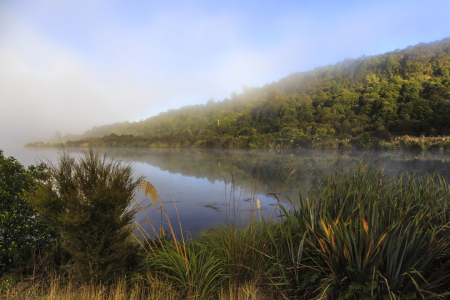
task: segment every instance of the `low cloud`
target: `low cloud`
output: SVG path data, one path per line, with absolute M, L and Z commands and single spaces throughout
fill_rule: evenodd
M 123 121 L 134 116 L 136 111 L 143 108 L 149 93 L 141 89 L 136 89 L 131 82 L 122 76 L 110 76 L 109 80 L 105 80 L 89 67 L 88 63 L 80 57 L 47 41 L 25 26 L 15 23 L 15 31 L 16 37 L 0 44 L 0 97 L 1 101 L 0 118 L 0 139 L 25 141 L 23 140 L 46 139 L 52 136 L 55 131 L 79 133 L 95 125 Z
M 191 104 L 202 104 L 212 97 L 217 101 L 229 96 L 232 90 L 240 90 L 241 85 L 260 86 L 299 71 L 305 71 L 348 58 L 381 53 L 417 43 L 440 39 L 449 35 L 450 24 L 446 15 L 450 4 L 442 0 L 430 0 L 429 7 L 440 7 L 440 10 L 422 10 L 420 1 L 386 2 L 371 6 L 347 7 L 335 12 L 341 4 L 331 8 L 318 9 L 313 3 L 303 9 L 277 11 L 278 7 L 259 15 L 254 15 L 253 8 L 249 6 L 246 11 L 228 7 L 218 12 L 194 2 L 185 7 L 181 1 L 174 8 L 154 3 L 129 13 L 107 0 L 82 1 L 25 0 L 16 6 L 0 6 L 0 140 L 40 140 L 50 138 L 56 130 L 78 134 L 95 126 L 128 120 L 133 121 L 150 117 L 160 112 Z

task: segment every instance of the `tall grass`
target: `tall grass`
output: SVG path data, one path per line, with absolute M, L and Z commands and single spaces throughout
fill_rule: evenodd
M 448 292 L 448 288 L 438 285 L 448 279 L 449 271 L 448 251 L 450 243 L 450 233 L 447 226 L 448 214 L 449 192 L 447 182 L 439 177 L 429 175 L 417 178 L 408 174 L 389 180 L 379 170 L 359 165 L 357 172 L 327 178 L 325 185 L 321 192 L 310 196 L 304 202 L 299 192 L 299 201 L 289 209 L 280 203 L 284 219 L 272 235 L 272 241 L 277 247 L 277 260 L 283 260 L 291 266 L 291 284 L 298 287 L 297 293 L 302 289 L 301 269 L 309 269 L 321 273 L 321 280 L 317 282 L 316 297 L 347 298 L 370 298 L 374 297 L 407 298 L 432 296 L 436 292 Z
M 147 269 L 147 277 L 150 284 L 154 279 L 154 277 L 159 277 L 172 283 L 174 287 L 178 289 L 181 295 L 187 298 L 193 298 L 206 299 L 217 295 L 220 286 L 228 277 L 224 270 L 222 261 L 218 256 L 211 255 L 205 245 L 191 241 L 182 245 L 177 245 L 179 242 L 170 242 L 164 241 L 165 248 L 159 248 L 149 252 L 145 260 L 145 265 Z
M 100 283 L 80 284 L 79 282 L 71 280 L 67 281 L 63 278 L 57 276 L 53 276 L 46 282 L 41 282 L 23 281 L 17 286 L 0 296 L 0 299 L 17 300 L 27 299 L 66 300 L 83 300 L 87 299 L 98 300 L 138 300 L 149 299 L 172 300 L 179 299 L 170 286 L 155 281 L 151 288 L 147 287 L 140 283 L 130 284 L 124 278 L 120 278 L 116 283 L 106 285 Z
M 107 285 L 99 284 L 86 284 L 80 285 L 76 282 L 66 282 L 57 277 L 50 279 L 50 285 L 37 285 L 29 286 L 24 283 L 20 284 L 0 295 L 0 299 L 9 300 L 35 300 L 39 299 L 52 300 L 144 300 L 152 299 L 157 300 L 169 300 L 192 299 L 180 296 L 167 282 L 161 282 L 154 278 L 151 286 L 140 284 L 130 284 L 123 280 L 116 283 Z M 252 283 L 239 286 L 233 285 L 226 288 L 221 288 L 218 293 L 216 299 L 221 300 L 269 300 L 276 299 L 276 295 L 266 291 L 263 292 L 256 284 L 250 284 Z
M 450 294 L 450 238 L 449 221 L 450 186 L 443 178 L 433 175 L 418 176 L 406 173 L 398 178 L 386 178 L 381 169 L 359 165 L 355 173 L 348 172 L 327 177 L 320 186 L 303 198 L 299 190 L 297 199 L 289 199 L 289 206 L 279 202 L 270 218 L 260 218 L 256 213 L 257 201 L 253 198 L 250 219 L 247 223 L 238 223 L 236 209 L 230 209 L 228 223 L 216 225 L 188 240 L 174 233 L 179 229 L 182 233 L 182 223 L 171 222 L 155 187 L 142 185 L 141 190 L 152 197 L 152 205 L 159 209 L 169 225 L 169 234 L 153 227 L 151 220 L 147 219 L 153 232 L 144 232 L 142 226 L 136 224 L 145 239 L 137 239 L 142 246 L 139 267 L 110 286 L 62 284 L 55 280 L 46 288 L 29 289 L 31 297 L 19 299 L 231 299 L 421 299 L 442 298 Z M 18 299 L 12 287 L 3 297 L 7 299 Z M 233 208 L 234 199 L 230 199 Z

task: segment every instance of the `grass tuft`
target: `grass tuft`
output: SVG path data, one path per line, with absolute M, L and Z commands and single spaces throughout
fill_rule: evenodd
M 140 224 L 135 224 L 145 240 L 137 239 L 141 247 L 134 269 L 128 270 L 128 277 L 121 277 L 111 284 L 83 284 L 56 275 L 49 281 L 18 280 L 3 275 L 0 287 L 1 299 L 243 299 L 426 299 L 450 296 L 450 237 L 449 222 L 450 186 L 443 178 L 435 175 L 418 176 L 406 173 L 397 178 L 387 178 L 381 169 L 360 165 L 355 173 L 337 174 L 338 163 L 336 171 L 304 198 L 299 190 L 297 199 L 288 199 L 289 206 L 278 201 L 270 218 L 260 218 L 257 198 L 253 199 L 250 220 L 238 223 L 233 190 L 230 194 L 230 206 L 228 222 L 216 225 L 190 239 L 185 239 L 179 219 L 177 229 L 171 222 L 162 202 L 153 186 L 143 184 L 140 188 L 152 197 L 152 205 L 165 217 L 170 230 L 169 235 L 151 226 L 153 232 L 145 232 Z M 255 179 L 255 191 L 259 180 Z M 178 226 L 181 234 L 177 236 Z

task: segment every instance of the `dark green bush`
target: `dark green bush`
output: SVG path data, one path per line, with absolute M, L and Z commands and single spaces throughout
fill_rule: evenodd
M 46 180 L 46 167 L 43 163 L 37 166 L 31 166 L 27 169 L 15 159 L 12 156 L 7 158 L 3 156 L 3 151 L 0 149 L 0 266 L 0 272 L 11 271 L 24 265 L 29 259 L 34 251 L 41 249 L 42 250 L 50 244 L 56 235 L 56 231 L 48 227 L 43 224 L 35 209 L 26 202 L 25 195 L 28 193 L 34 193 L 37 189 L 37 180 Z
M 366 132 L 365 132 L 359 136 L 358 141 L 358 147 L 362 148 L 366 148 L 369 143 L 371 139 L 370 134 Z
M 60 155 L 57 165 L 50 165 L 49 170 L 50 180 L 42 183 L 38 192 L 30 198 L 30 202 L 36 207 L 45 223 L 59 230 L 62 236 L 62 247 L 71 254 L 75 273 L 84 281 L 98 281 L 107 282 L 112 280 L 125 270 L 127 260 L 133 248 L 129 241 L 130 234 L 132 230 L 131 225 L 137 210 L 129 207 L 142 178 L 134 179 L 131 165 L 115 161 L 109 161 L 103 156 L 91 149 L 76 160 L 64 151 Z

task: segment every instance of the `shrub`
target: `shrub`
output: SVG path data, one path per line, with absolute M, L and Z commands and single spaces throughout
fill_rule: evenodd
M 400 142 L 400 146 L 403 150 L 404 149 L 407 147 L 407 143 L 405 139 L 400 139 L 399 144 Z
M 46 167 L 43 163 L 37 166 L 31 166 L 27 169 L 15 159 L 12 157 L 7 158 L 3 156 L 3 151 L 0 150 L 0 248 L 0 272 L 5 271 L 10 271 L 25 264 L 35 250 L 44 248 L 50 243 L 57 234 L 54 230 L 42 224 L 40 217 L 36 214 L 36 210 L 25 201 L 25 193 L 34 193 L 37 188 L 36 179 L 45 180 L 46 176 Z
M 363 148 L 365 148 L 369 143 L 371 139 L 369 133 L 365 132 L 359 136 L 358 141 L 358 147 Z
M 62 246 L 71 254 L 75 272 L 80 278 L 86 281 L 110 281 L 119 273 L 123 272 L 132 247 L 128 240 L 132 229 L 130 225 L 137 211 L 135 208 L 130 208 L 130 204 L 133 200 L 136 190 L 143 178 L 133 179 L 131 165 L 115 161 L 107 161 L 106 156 L 102 156 L 91 149 L 76 160 L 64 151 L 60 154 L 57 165 L 50 165 L 49 170 L 50 180 L 42 184 L 38 192 L 30 198 L 30 202 L 35 206 L 41 216 L 43 222 L 60 230 L 62 237 Z
M 347 173 L 327 179 L 325 187 L 321 193 L 312 194 L 304 202 L 299 192 L 299 204 L 292 207 L 290 211 L 280 204 L 285 221 L 280 224 L 280 240 L 273 239 L 273 244 L 279 248 L 277 257 L 292 255 L 290 272 L 294 272 L 297 279 L 296 286 L 300 285 L 301 268 L 322 270 L 321 291 L 321 297 L 328 295 L 329 299 L 345 298 L 368 299 L 376 295 L 380 298 L 412 298 L 437 292 L 447 292 L 449 270 L 448 249 L 450 242 L 450 233 L 447 228 L 450 193 L 447 182 L 439 177 L 428 176 L 416 178 L 407 174 L 388 180 L 377 170 L 359 165 L 357 172 L 353 174 Z M 314 257 L 313 262 L 307 262 L 303 258 Z

